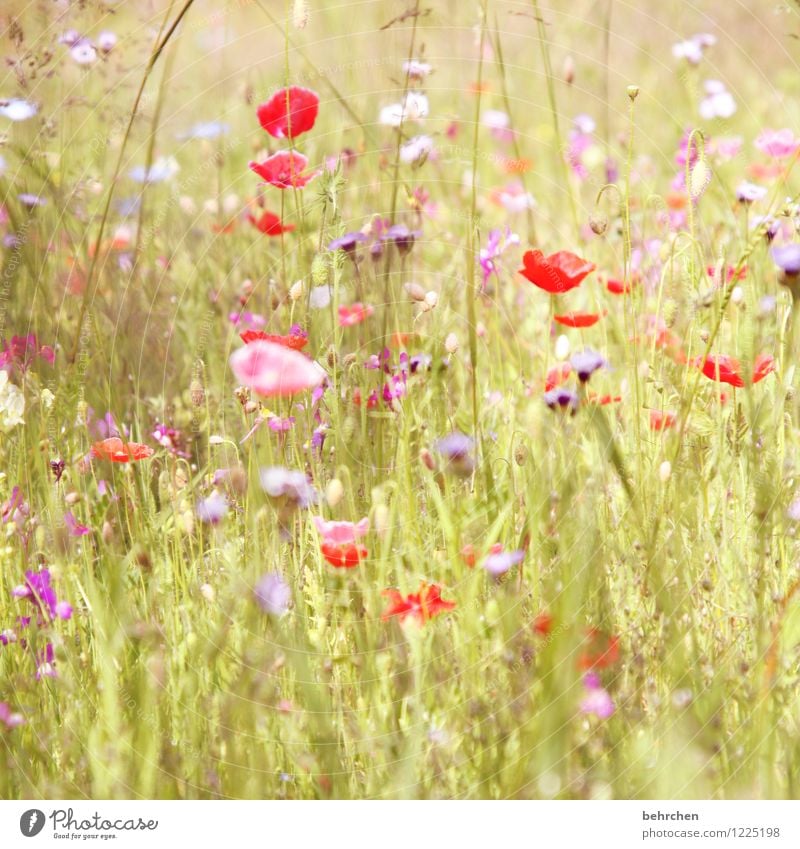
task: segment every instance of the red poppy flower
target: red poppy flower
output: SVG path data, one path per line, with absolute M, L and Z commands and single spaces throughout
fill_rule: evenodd
M 268 334 L 260 330 L 248 330 L 240 333 L 240 337 L 245 344 L 261 340 L 276 343 L 295 350 L 302 350 L 308 342 L 306 335 L 295 334 L 285 335 L 285 336 Z
M 133 442 L 124 443 L 119 437 L 112 437 L 93 444 L 91 448 L 91 453 L 94 458 L 109 460 L 113 462 L 126 463 L 130 461 L 137 461 L 149 458 L 153 455 L 154 450 L 146 445 Z
M 349 306 L 344 305 L 339 307 L 338 312 L 340 326 L 346 327 L 353 326 L 364 321 L 373 314 L 373 307 L 370 305 L 366 305 L 360 302 L 357 302 Z
M 597 628 L 588 628 L 584 648 L 578 659 L 578 665 L 582 670 L 609 668 L 619 660 L 619 636 L 606 637 Z
M 273 212 L 265 211 L 257 218 L 249 213 L 247 217 L 251 224 L 262 233 L 269 236 L 277 236 L 295 230 L 296 225 L 292 224 L 284 225 L 281 221 L 280 217 Z
M 705 359 L 701 356 L 694 358 L 690 363 L 699 368 L 705 376 L 712 380 L 722 382 L 738 388 L 744 387 L 745 383 L 741 375 L 741 365 L 738 359 L 725 355 L 712 355 Z
M 277 92 L 265 103 L 258 107 L 257 116 L 262 128 L 275 138 L 296 137 L 313 128 L 318 113 L 319 97 L 313 90 L 297 86 L 292 86 Z
M 321 546 L 321 552 L 326 561 L 332 566 L 338 568 L 354 568 L 363 560 L 367 558 L 368 554 L 368 550 L 362 545 L 351 543 L 338 544 L 325 542 Z
M 545 383 L 545 391 L 548 392 L 564 383 L 568 379 L 571 372 L 571 366 L 569 362 L 565 362 L 552 367 L 547 373 Z
M 608 278 L 606 282 L 607 290 L 611 293 L 617 295 L 626 294 L 631 293 L 632 285 L 626 285 L 623 281 L 616 279 Z
M 590 391 L 587 397 L 587 402 L 593 404 L 604 406 L 614 403 L 620 403 L 622 400 L 622 395 L 617 395 L 605 394 L 601 395 L 591 392 Z
M 734 279 L 738 281 L 744 279 L 747 273 L 747 266 L 745 265 L 741 267 L 737 274 L 735 266 L 727 265 L 723 275 L 727 283 L 731 283 Z M 712 278 L 715 278 L 717 274 L 717 268 L 713 266 L 707 266 L 707 275 Z
M 418 622 L 423 623 L 437 615 L 455 608 L 457 603 L 441 599 L 441 588 L 435 584 L 429 585 L 423 582 L 420 586 L 419 592 L 410 594 L 404 597 L 397 589 L 388 589 L 383 591 L 383 595 L 389 600 L 389 604 L 382 616 L 384 622 L 395 615 L 402 621 L 409 617 L 415 618 Z
M 373 410 L 377 408 L 379 400 L 377 391 L 373 390 L 368 397 L 366 406 L 368 410 Z M 360 407 L 362 403 L 362 398 L 360 389 L 356 388 L 353 394 L 353 402 L 356 406 Z
M 476 563 L 476 554 L 475 547 L 471 544 L 466 544 L 461 550 L 460 554 L 464 562 L 469 568 L 473 568 Z
M 318 170 L 302 174 L 308 163 L 308 158 L 301 154 L 293 151 L 280 151 L 267 158 L 263 163 L 249 162 L 249 168 L 267 183 L 281 189 L 294 188 L 302 188 L 322 172 Z
M 595 264 L 567 251 L 561 251 L 545 257 L 540 250 L 528 250 L 523 257 L 523 268 L 518 271 L 528 280 L 535 285 L 551 294 L 561 294 L 579 286 L 585 277 L 596 268 Z
M 551 614 L 547 612 L 542 612 L 536 616 L 533 622 L 533 629 L 535 633 L 541 636 L 548 636 L 552 630 L 553 618 Z
M 771 355 L 761 354 L 756 357 L 754 362 L 753 381 L 754 384 L 760 382 L 769 374 L 775 370 L 775 360 Z
M 571 312 L 559 315 L 554 315 L 554 320 L 561 325 L 573 328 L 587 328 L 593 326 L 606 314 L 605 310 L 602 314 L 594 313 Z
M 649 423 L 652 430 L 657 431 L 661 431 L 673 427 L 677 420 L 677 415 L 670 411 L 654 410 L 650 411 Z

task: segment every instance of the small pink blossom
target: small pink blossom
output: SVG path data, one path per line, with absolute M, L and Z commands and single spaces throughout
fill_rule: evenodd
M 800 149 L 800 140 L 795 137 L 793 131 L 787 127 L 779 130 L 766 129 L 761 132 L 755 141 L 756 148 L 769 156 L 780 158 L 784 158 L 792 155 Z

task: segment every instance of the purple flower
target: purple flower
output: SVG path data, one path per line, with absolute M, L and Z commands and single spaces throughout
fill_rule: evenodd
M 215 489 L 211 495 L 199 501 L 197 505 L 197 516 L 202 522 L 214 525 L 218 524 L 226 515 L 229 509 L 227 498 Z
M 46 205 L 47 200 L 38 195 L 30 193 L 22 193 L 18 195 L 18 199 L 21 203 L 29 208 Z
M 429 354 L 423 353 L 412 356 L 409 360 L 409 368 L 411 373 L 415 374 L 420 371 L 431 369 L 432 358 Z
M 437 452 L 446 458 L 448 470 L 461 477 L 468 477 L 475 470 L 476 462 L 473 454 L 475 441 L 457 430 L 435 441 L 434 447 Z
M 786 245 L 772 248 L 771 253 L 773 260 L 783 271 L 788 276 L 795 276 L 800 274 L 800 243 L 791 243 Z
M 407 254 L 413 247 L 415 239 L 422 235 L 422 231 L 418 230 L 411 231 L 405 224 L 400 224 L 389 227 L 382 239 L 393 241 L 398 250 L 401 255 Z
M 278 573 L 268 573 L 261 578 L 255 588 L 255 599 L 263 611 L 272 615 L 280 617 L 286 613 L 291 599 L 291 592 L 289 586 Z
M 319 501 L 319 496 L 302 471 L 290 470 L 283 467 L 266 467 L 261 470 L 260 477 L 261 486 L 268 496 L 275 499 L 284 498 L 303 509 Z
M 38 653 L 37 658 L 37 665 L 36 680 L 40 680 L 44 677 L 57 678 L 57 673 L 55 666 L 54 648 L 51 642 L 47 642 L 45 649 Z
M 751 203 L 763 199 L 767 193 L 767 189 L 747 181 L 743 181 L 736 189 L 736 196 L 738 201 L 744 203 Z
M 493 229 L 489 234 L 486 247 L 480 250 L 479 259 L 483 277 L 483 287 L 485 288 L 491 275 L 498 273 L 499 260 L 504 251 L 509 247 L 520 243 L 519 235 L 511 232 L 510 227 L 506 226 L 505 230 Z
M 525 555 L 523 550 L 516 550 L 512 551 L 502 551 L 490 553 L 485 559 L 482 566 L 494 577 L 498 577 L 508 572 L 511 567 L 522 562 Z
M 567 411 L 574 415 L 578 408 L 579 404 L 579 399 L 574 391 L 561 387 L 558 387 L 546 392 L 543 397 L 546 404 L 552 410 L 562 410 Z
M 358 244 L 367 241 L 367 237 L 364 233 L 356 231 L 347 233 L 331 241 L 328 245 L 328 251 L 344 250 L 347 254 L 353 254 Z
M 587 382 L 593 373 L 603 367 L 607 366 L 606 360 L 598 353 L 590 349 L 585 349 L 584 351 L 575 353 L 572 357 L 570 361 L 573 370 L 577 375 L 580 381 Z

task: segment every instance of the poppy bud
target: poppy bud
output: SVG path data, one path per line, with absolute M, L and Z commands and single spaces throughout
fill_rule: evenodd
M 566 83 L 570 85 L 574 82 L 575 76 L 575 63 L 571 56 L 567 56 L 564 61 L 563 68 L 563 76 Z
M 523 466 L 527 460 L 528 456 L 528 449 L 523 443 L 519 443 L 516 447 L 514 453 L 515 462 L 516 462 L 518 466 Z
M 431 471 L 436 471 L 436 463 L 434 458 L 429 450 L 423 448 L 420 452 L 420 459 L 424 466 Z
M 294 0 L 293 11 L 293 24 L 296 29 L 304 29 L 308 23 L 309 17 L 309 12 L 306 0 Z
M 662 482 L 666 482 L 670 478 L 672 469 L 670 462 L 665 460 L 660 466 L 659 471 L 659 476 Z
M 408 282 L 404 287 L 410 298 L 416 302 L 423 302 L 426 298 L 426 294 L 424 289 L 419 284 L 412 282 Z
M 444 343 L 447 353 L 452 354 L 456 353 L 459 348 L 459 342 L 458 338 L 455 333 L 450 333 L 446 338 Z
M 114 530 L 112 524 L 108 521 L 104 521 L 101 532 L 102 539 L 105 544 L 109 544 L 113 541 L 114 537 Z
M 302 297 L 304 290 L 303 280 L 297 280 L 291 287 L 289 291 L 289 296 L 291 300 L 295 302 L 299 300 Z
M 430 291 L 425 294 L 424 299 L 425 303 L 430 310 L 436 307 L 438 303 L 438 293 L 434 291 Z
M 634 101 L 637 97 L 640 91 L 639 86 L 635 85 L 629 85 L 627 88 L 627 94 L 631 101 Z
M 190 392 L 192 405 L 196 407 L 202 406 L 205 399 L 205 393 L 201 382 L 195 378 L 190 382 Z
M 566 360 L 570 352 L 570 343 L 569 338 L 563 334 L 558 336 L 555 346 L 555 358 L 560 361 Z
M 589 219 L 589 225 L 591 230 L 597 235 L 602 235 L 607 229 L 608 225 L 608 221 L 606 217 L 597 213 L 593 213 Z
M 199 587 L 200 593 L 205 600 L 212 603 L 215 599 L 215 592 L 213 587 L 209 583 L 204 583 Z
M 374 516 L 374 528 L 379 537 L 383 537 L 389 529 L 389 508 L 384 504 L 379 504 L 375 507 Z
M 337 478 L 333 478 L 328 484 L 325 491 L 325 498 L 330 507 L 335 507 L 341 500 L 344 494 L 344 487 L 341 480 Z

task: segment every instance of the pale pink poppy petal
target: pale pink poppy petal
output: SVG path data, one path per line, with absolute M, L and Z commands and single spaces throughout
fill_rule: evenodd
M 231 355 L 230 364 L 236 378 L 242 384 L 252 389 L 261 396 L 289 396 L 318 386 L 325 378 L 325 372 L 320 366 L 299 352 L 279 344 L 263 340 L 259 340 L 243 346 Z
M 318 516 L 314 516 L 314 521 L 318 532 L 325 542 L 335 544 L 346 544 L 355 542 L 369 532 L 369 519 L 365 518 L 356 523 L 345 521 L 327 521 Z

